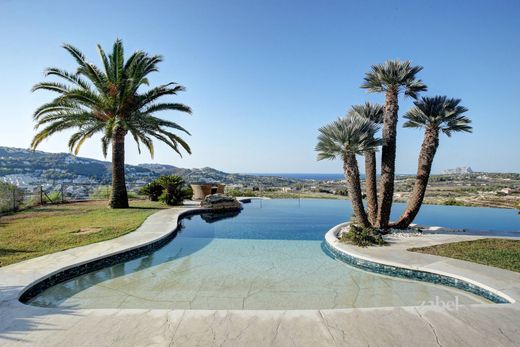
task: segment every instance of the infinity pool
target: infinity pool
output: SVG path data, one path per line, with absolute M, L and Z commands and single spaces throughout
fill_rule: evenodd
M 369 273 L 352 267 L 329 256 L 322 248 L 323 236 L 331 227 L 350 218 L 349 202 L 343 201 L 307 200 L 253 200 L 241 213 L 224 218 L 206 214 L 189 217 L 182 220 L 182 227 L 177 236 L 163 247 L 145 256 L 80 276 L 52 287 L 30 300 L 29 304 L 50 307 L 180 309 L 315 309 L 418 305 L 436 302 L 467 304 L 488 302 L 483 298 L 452 288 Z M 466 219 L 465 227 L 478 228 L 470 214 L 483 215 L 475 209 L 448 207 L 459 211 L 456 218 L 447 216 L 445 226 L 460 227 L 458 221 Z M 425 223 L 436 210 L 436 206 L 425 206 L 418 221 Z M 516 220 L 512 219 L 506 230 L 514 230 Z M 440 224 L 442 215 L 435 220 Z

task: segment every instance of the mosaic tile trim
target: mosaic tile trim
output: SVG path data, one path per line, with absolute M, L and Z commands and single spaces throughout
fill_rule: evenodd
M 119 253 L 111 255 L 80 265 L 65 269 L 40 280 L 23 291 L 19 298 L 20 302 L 25 303 L 45 290 L 55 285 L 69 280 L 75 277 L 111 266 L 147 255 L 160 248 L 176 237 L 177 233 L 180 229 L 182 219 L 193 215 L 210 212 L 214 212 L 210 209 L 193 209 L 181 213 L 178 217 L 177 227 L 164 237 L 149 244 Z
M 494 303 L 501 304 L 511 303 L 501 296 L 488 290 L 466 281 L 447 276 L 420 270 L 415 270 L 399 267 L 383 264 L 355 257 L 338 249 L 325 240 L 322 245 L 323 250 L 332 257 L 360 269 L 380 274 L 401 278 L 427 282 L 452 287 L 483 297 Z

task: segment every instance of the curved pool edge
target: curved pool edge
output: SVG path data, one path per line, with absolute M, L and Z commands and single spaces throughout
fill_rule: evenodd
M 23 304 L 40 292 L 51 286 L 81 274 L 96 270 L 96 265 L 100 268 L 107 266 L 111 262 L 116 263 L 126 260 L 118 257 L 126 254 L 131 257 L 141 256 L 138 252 L 146 252 L 161 246 L 164 242 L 168 242 L 176 234 L 180 220 L 184 217 L 205 212 L 209 210 L 193 205 L 163 210 L 153 214 L 146 219 L 141 226 L 134 231 L 114 239 L 75 248 L 35 258 L 0 268 L 0 302 L 15 298 L 19 302 Z M 494 287 L 472 279 L 466 276 L 461 276 L 453 273 L 433 270 L 390 261 L 359 254 L 359 250 L 364 250 L 356 247 L 358 253 L 345 250 L 347 245 L 339 243 L 335 235 L 339 228 L 349 223 L 342 223 L 330 229 L 325 236 L 325 244 L 328 250 L 336 256 L 339 254 L 348 259 L 341 259 L 354 266 L 352 259 L 357 259 L 359 268 L 377 273 L 392 274 L 374 270 L 375 267 L 387 266 L 393 271 L 398 268 L 408 271 L 439 275 L 454 281 L 459 284 L 468 284 L 493 295 L 482 295 L 481 291 L 476 294 L 500 303 L 513 303 L 517 300 Z M 442 284 L 468 291 L 455 285 L 440 282 Z M 9 283 L 5 283 L 5 278 L 15 279 Z M 371 264 L 375 266 L 367 267 L 363 264 Z M 422 278 L 410 278 L 418 281 Z M 435 282 L 422 279 L 426 282 Z M 413 253 L 419 256 L 424 255 Z M 498 299 L 492 296 L 497 295 Z
M 139 244 L 130 244 L 125 248 L 119 249 L 115 251 L 62 267 L 35 280 L 23 288 L 18 295 L 18 301 L 24 304 L 28 304 L 28 301 L 43 291 L 55 285 L 71 279 L 75 277 L 119 263 L 137 258 L 163 246 L 176 236 L 179 228 L 180 222 L 183 218 L 202 213 L 211 212 L 211 209 L 198 207 L 187 207 L 172 216 L 172 222 L 162 233 L 156 232 L 152 234 L 160 233 Z M 114 239 L 104 241 L 102 242 L 116 241 L 120 241 L 120 238 L 133 233 L 139 232 L 142 227 L 147 227 L 146 223 L 152 224 L 154 217 L 164 211 L 160 211 L 146 218 L 140 227 L 130 233 Z M 175 208 L 164 210 L 171 212 Z
M 495 280 L 494 276 L 488 276 L 489 267 L 473 263 L 471 271 L 475 273 L 475 268 L 480 267 L 487 283 L 483 283 L 471 278 L 471 274 L 464 267 L 467 262 L 449 258 L 450 266 L 459 273 L 450 272 L 436 267 L 437 262 L 424 261 L 429 256 L 418 253 L 414 253 L 400 249 L 391 249 L 393 245 L 362 248 L 340 243 L 337 235 L 341 228 L 347 226 L 349 222 L 334 225 L 325 235 L 324 240 L 325 247 L 337 259 L 350 265 L 371 272 L 401 278 L 442 285 L 465 291 L 482 297 L 496 304 L 512 304 L 518 301 L 512 292 L 518 292 L 518 288 L 513 288 L 511 295 L 506 294 L 502 284 Z M 410 259 L 410 253 L 417 260 L 416 264 L 407 264 L 393 260 L 397 252 L 407 252 L 405 259 Z M 505 280 L 513 283 L 519 279 L 520 275 L 506 270 L 492 268 L 502 276 L 512 277 Z M 382 250 L 376 255 L 368 253 L 366 249 L 375 249 Z M 393 252 L 392 257 L 385 257 L 386 252 Z M 461 240 L 469 237 L 460 235 Z M 429 257 L 443 258 L 434 256 Z
M 190 215 L 207 212 L 211 210 L 194 204 L 182 206 L 170 208 L 159 211 L 147 217 L 137 229 L 124 235 L 108 240 L 69 249 L 30 259 L 0 268 L 0 303 L 15 301 L 25 305 L 28 300 L 38 292 L 67 279 L 93 270 L 91 263 L 103 267 L 110 261 L 119 262 L 125 254 L 135 257 L 138 253 L 147 251 L 160 246 L 175 236 L 181 219 Z
M 140 234 L 143 230 L 138 229 L 119 238 L 81 247 L 81 253 L 77 248 L 40 257 L 0 268 L 0 345 L 26 344 L 43 345 L 97 345 L 101 346 L 158 345 L 246 345 L 251 346 L 278 345 L 282 346 L 291 344 L 332 346 L 357 344 L 362 345 L 411 345 L 413 341 L 420 341 L 424 345 L 450 345 L 455 341 L 462 345 L 475 346 L 511 345 L 520 340 L 520 332 L 517 325 L 520 314 L 520 304 L 504 305 L 468 305 L 456 310 L 441 306 L 383 307 L 312 310 L 201 310 L 163 309 L 90 309 L 72 308 L 68 309 L 48 308 L 26 305 L 18 301 L 17 295 L 29 282 L 45 272 L 65 267 L 72 262 L 78 262 L 72 257 L 93 258 L 107 250 L 143 243 L 142 238 L 128 236 Z M 163 224 L 161 231 L 145 232 L 150 239 L 159 237 L 167 231 Z M 181 212 L 178 208 L 164 213 L 172 218 Z M 380 330 L 394 332 L 390 334 L 374 334 L 374 326 Z M 45 260 L 44 264 L 40 264 L 33 259 Z M 520 280 L 519 289 L 514 297 L 520 297 Z

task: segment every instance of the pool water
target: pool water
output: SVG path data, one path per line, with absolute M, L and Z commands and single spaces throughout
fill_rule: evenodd
M 432 302 L 454 304 L 487 303 L 485 299 L 456 289 L 422 282 L 400 279 L 359 270 L 329 256 L 322 248 L 324 234 L 333 226 L 350 218 L 350 204 L 346 201 L 314 200 L 280 200 L 254 200 L 238 214 L 217 216 L 208 214 L 196 215 L 183 219 L 181 229 L 176 237 L 163 247 L 145 256 L 80 276 L 52 287 L 30 300 L 29 304 L 49 307 L 103 308 L 190 309 L 317 309 L 420 305 Z M 494 209 L 448 208 L 460 211 L 445 218 L 444 226 L 461 227 L 460 220 L 466 220 L 465 227 L 477 228 L 483 212 L 474 210 L 503 211 Z M 417 222 L 425 223 L 430 217 L 437 221 L 445 216 L 432 217 L 438 210 L 433 206 L 425 206 Z M 512 221 L 503 230 L 515 230 L 517 225 Z M 480 219 L 471 218 L 471 213 L 476 213 Z

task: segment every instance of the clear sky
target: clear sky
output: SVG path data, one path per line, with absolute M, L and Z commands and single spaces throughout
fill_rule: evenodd
M 429 87 L 428 95 L 440 94 L 461 98 L 474 122 L 474 134 L 455 134 L 452 138 L 442 137 L 439 151 L 434 164 L 434 172 L 447 168 L 470 165 L 475 170 L 520 172 L 519 132 L 520 128 L 520 1 L 416 1 L 290 1 L 286 0 L 186 1 L 54 1 L 0 0 L 0 145 L 28 148 L 33 132 L 32 112 L 52 95 L 43 92 L 30 93 L 31 86 L 43 79 L 42 70 L 50 65 L 70 69 L 74 67 L 71 57 L 60 47 L 65 41 L 78 47 L 94 62 L 99 62 L 95 47 L 98 42 L 108 49 L 116 38 L 123 39 L 127 52 L 139 49 L 164 56 L 164 61 L 152 79 L 153 84 L 177 81 L 188 89 L 174 100 L 192 106 L 193 116 L 172 113 L 165 116 L 190 129 L 193 155 L 181 159 L 164 145 L 157 144 L 155 162 L 185 167 L 209 166 L 231 172 L 341 172 L 340 162 L 316 162 L 314 149 L 318 127 L 346 113 L 350 105 L 367 101 L 384 102 L 383 95 L 368 94 L 359 87 L 371 64 L 381 63 L 388 59 L 409 59 L 425 68 L 419 75 Z M 397 173 L 414 173 L 423 131 L 399 128 Z M 39 149 L 54 152 L 66 152 L 68 137 L 64 134 L 43 143 Z M 93 138 L 80 152 L 81 156 L 102 159 L 99 140 Z M 147 153 L 139 155 L 129 137 L 127 159 L 129 163 L 153 162 Z M 410 100 L 401 99 L 401 115 L 410 105 Z

